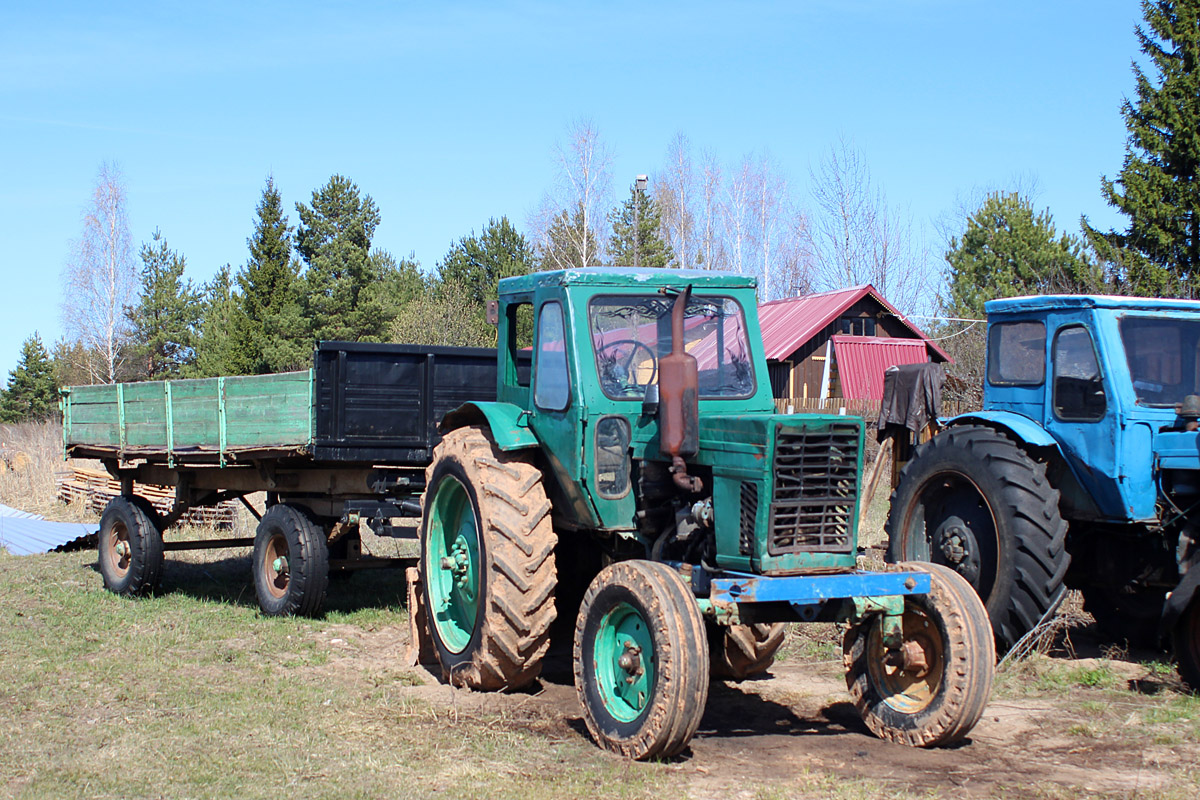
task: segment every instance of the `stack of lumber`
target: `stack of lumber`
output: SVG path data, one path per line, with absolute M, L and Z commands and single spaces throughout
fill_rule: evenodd
M 84 503 L 88 509 L 98 514 L 102 513 L 108 502 L 121 494 L 120 483 L 111 477 L 107 472 L 73 466 L 70 471 L 56 474 L 57 498 L 65 503 Z M 232 528 L 236 517 L 236 505 L 228 501 L 213 506 L 192 508 L 180 519 L 179 523 L 210 526 L 221 528 Z M 161 515 L 165 516 L 171 512 L 175 497 L 173 488 L 135 483 L 133 489 L 135 494 L 148 500 Z

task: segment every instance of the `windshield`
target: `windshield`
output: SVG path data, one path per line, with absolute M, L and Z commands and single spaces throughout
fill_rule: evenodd
M 1127 316 L 1120 321 L 1120 330 L 1138 404 L 1160 407 L 1173 407 L 1190 394 L 1200 394 L 1200 319 L 1180 319 Z
M 589 320 L 598 376 L 604 393 L 613 399 L 642 399 L 647 386 L 657 382 L 658 359 L 671 351 L 671 315 L 675 297 L 655 294 L 646 296 L 636 295 L 594 297 L 589 306 Z M 750 396 L 756 389 L 743 311 L 736 301 L 726 297 L 692 296 L 687 303 L 684 324 L 685 350 L 697 359 L 699 374 L 699 393 L 701 398 L 737 398 Z

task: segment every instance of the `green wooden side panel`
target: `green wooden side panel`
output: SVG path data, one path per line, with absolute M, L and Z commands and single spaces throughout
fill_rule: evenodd
M 313 378 L 310 370 L 270 375 L 160 381 L 127 384 L 72 387 L 64 392 L 64 443 L 69 447 L 75 445 L 105 448 L 136 448 L 144 451 L 229 450 L 252 448 L 305 449 L 313 439 Z

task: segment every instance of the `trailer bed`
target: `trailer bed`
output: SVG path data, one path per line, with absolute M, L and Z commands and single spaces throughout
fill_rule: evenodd
M 321 462 L 345 462 L 422 466 L 428 463 L 438 439 L 437 425 L 446 413 L 469 401 L 487 401 L 496 399 L 496 353 L 491 349 L 367 343 L 321 342 L 315 350 L 313 369 L 277 374 L 70 387 L 63 392 L 64 446 L 68 456 L 185 465 L 249 463 L 256 460 L 297 458 Z

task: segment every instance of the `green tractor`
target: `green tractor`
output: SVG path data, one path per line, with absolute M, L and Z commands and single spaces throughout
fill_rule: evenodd
M 762 349 L 753 279 L 726 273 L 615 269 L 544 272 L 502 280 L 489 316 L 498 327 L 497 400 L 467 402 L 441 420 L 442 439 L 426 472 L 421 533 L 421 590 L 434 651 L 451 684 L 490 691 L 527 686 L 539 674 L 557 616 L 574 619 L 574 676 L 587 727 L 601 747 L 635 758 L 669 757 L 684 749 L 701 721 L 711 676 L 740 680 L 768 669 L 789 622 L 843 621 L 847 687 L 870 729 L 885 739 L 917 746 L 946 745 L 964 738 L 978 720 L 989 697 L 995 653 L 988 613 L 966 580 L 944 565 L 902 564 L 887 572 L 863 572 L 855 565 L 864 425 L 852 416 L 776 414 Z

